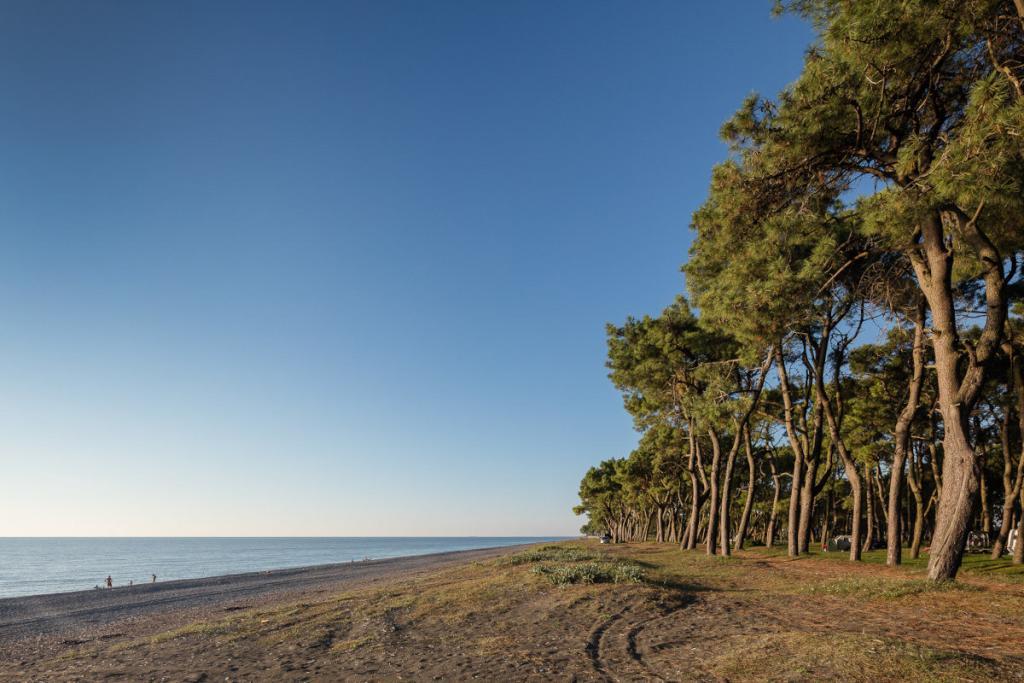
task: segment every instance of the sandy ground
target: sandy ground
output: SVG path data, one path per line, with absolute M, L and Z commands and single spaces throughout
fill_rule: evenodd
M 834 558 L 796 560 L 752 550 L 728 560 L 651 544 L 609 547 L 592 544 L 560 544 L 543 549 L 492 550 L 381 562 L 376 566 L 306 570 L 293 577 L 232 577 L 225 586 L 207 582 L 203 592 L 184 586 L 181 603 L 143 607 L 130 614 L 98 604 L 92 607 L 105 621 L 93 623 L 89 614 L 73 614 L 60 631 L 41 631 L 27 622 L 0 644 L 0 679 L 26 681 L 325 681 L 540 680 L 563 681 L 890 681 L 1024 681 L 1024 583 L 1016 576 L 968 575 L 960 586 L 938 588 L 920 579 L 919 572 L 844 562 Z M 549 569 L 628 563 L 644 572 L 644 582 L 554 585 Z M 585 556 L 565 557 L 566 547 Z M 54 611 L 47 628 L 60 621 Z
M 135 586 L 0 599 L 0 660 L 9 658 L 13 652 L 52 643 L 69 644 L 116 638 L 120 632 L 137 628 L 144 623 L 188 622 L 211 614 L 285 602 L 304 596 L 319 595 L 401 578 L 407 578 L 451 566 L 501 556 L 522 546 L 512 546 L 298 568 L 153 583 Z

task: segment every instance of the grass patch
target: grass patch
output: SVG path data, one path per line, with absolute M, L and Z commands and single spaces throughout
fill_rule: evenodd
M 927 593 L 959 591 L 979 591 L 977 586 L 950 581 L 938 582 L 922 579 L 892 580 L 870 577 L 856 577 L 829 581 L 807 587 L 803 592 L 809 593 L 842 596 L 854 596 L 866 598 L 894 599 Z
M 233 624 L 226 622 L 197 622 L 175 629 L 156 634 L 150 638 L 150 643 L 157 644 L 184 637 L 191 636 L 201 636 L 208 637 L 221 635 L 225 635 L 233 630 Z
M 543 562 L 569 562 L 600 561 L 606 559 L 605 554 L 589 551 L 578 547 L 549 545 L 543 547 L 514 554 L 503 560 L 503 564 L 515 566 Z
M 1009 555 L 993 561 L 988 553 L 964 553 L 959 575 L 968 576 L 983 576 L 996 578 L 1002 581 L 1017 583 L 1024 583 L 1024 565 L 1013 565 Z M 925 572 L 928 564 L 928 554 L 924 552 L 916 559 L 910 558 L 909 548 L 904 547 L 900 569 L 912 572 Z M 799 558 L 821 561 L 848 562 L 848 552 L 831 552 L 825 553 L 818 550 L 813 550 Z M 870 565 L 886 565 L 887 550 L 871 550 L 862 553 L 862 563 Z M 786 557 L 786 547 L 777 545 L 771 548 L 759 547 L 750 549 L 752 552 L 770 557 Z
M 910 680 L 944 681 L 999 680 L 999 669 L 990 662 L 958 652 L 925 647 L 910 643 L 858 634 L 782 632 L 740 637 L 727 637 L 721 644 L 723 653 L 709 662 L 709 668 L 716 676 L 727 680 L 748 681 L 846 680 L 851 681 Z
M 531 574 L 542 576 L 556 586 L 563 586 L 576 584 L 621 583 L 644 583 L 644 575 L 639 563 L 633 559 L 620 558 L 609 552 L 595 551 L 575 545 L 549 545 L 514 554 L 499 562 L 505 565 L 517 566 L 532 564 Z
M 617 583 L 642 583 L 644 579 L 643 572 L 637 565 L 623 562 L 588 562 L 569 564 L 539 564 L 533 568 L 531 572 L 546 577 L 552 584 L 560 586 L 576 584 Z

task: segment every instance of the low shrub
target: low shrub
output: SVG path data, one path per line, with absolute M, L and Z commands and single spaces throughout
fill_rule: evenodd
M 601 554 L 574 547 L 546 546 L 526 551 L 512 555 L 506 559 L 506 563 L 515 566 L 525 564 L 549 561 L 554 562 L 570 562 L 599 561 L 603 559 Z
M 576 584 L 617 583 L 642 583 L 644 579 L 642 571 L 636 565 L 628 563 L 587 562 L 572 564 L 539 564 L 532 569 L 533 573 L 546 577 L 552 584 L 560 586 Z

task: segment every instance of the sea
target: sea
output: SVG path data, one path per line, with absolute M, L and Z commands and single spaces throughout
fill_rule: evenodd
M 162 581 L 328 564 L 562 540 L 562 537 L 221 537 L 144 538 L 140 537 L 91 538 L 0 538 L 0 598 L 92 589 L 103 584 L 109 574 L 115 586 L 150 582 L 154 574 Z

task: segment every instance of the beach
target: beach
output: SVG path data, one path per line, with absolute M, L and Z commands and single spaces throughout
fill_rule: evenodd
M 726 560 L 664 544 L 600 545 L 590 540 L 535 546 L 461 552 L 78 593 L 0 601 L 0 678 L 7 680 L 81 680 L 200 681 L 211 680 L 807 680 L 829 678 L 844 680 L 1024 680 L 1024 659 L 1018 645 L 1024 640 L 1024 585 L 1019 574 L 965 571 L 961 583 L 939 588 L 921 579 L 921 568 L 893 570 L 867 562 L 856 566 L 826 555 L 793 561 L 777 551 L 743 551 Z
M 287 569 L 272 570 L 184 580 L 158 582 L 131 586 L 0 599 L 0 648 L 25 639 L 59 638 L 67 642 L 110 638 L 110 629 L 123 622 L 132 623 L 147 619 L 199 615 L 221 609 L 239 609 L 305 595 L 313 595 L 391 579 L 403 578 L 461 563 L 486 559 L 508 552 L 507 548 L 492 548 Z

